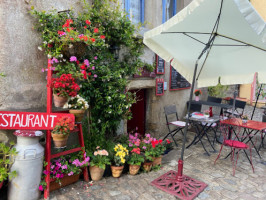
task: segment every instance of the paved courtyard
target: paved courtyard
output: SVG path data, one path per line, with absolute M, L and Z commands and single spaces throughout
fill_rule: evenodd
M 218 200 L 229 199 L 245 200 L 266 199 L 266 165 L 262 165 L 262 161 L 266 160 L 266 150 L 262 148 L 261 153 L 263 160 L 260 160 L 253 150 L 253 162 L 255 169 L 255 173 L 253 173 L 250 165 L 244 153 L 240 154 L 236 170 L 235 176 L 232 176 L 232 167 L 230 157 L 224 160 L 223 158 L 229 151 L 228 146 L 223 149 L 221 157 L 214 166 L 214 162 L 219 152 L 213 153 L 209 156 L 204 155 L 204 151 L 201 145 L 197 144 L 192 146 L 185 151 L 184 164 L 184 174 L 204 182 L 208 184 L 208 187 L 195 199 L 220 199 Z M 170 170 L 176 170 L 178 158 L 180 157 L 181 147 L 181 137 L 178 138 L 179 147 L 170 152 L 163 157 L 163 164 L 161 170 L 148 173 L 142 173 L 135 176 L 124 174 L 120 178 L 106 177 L 97 182 L 86 183 L 82 181 L 50 193 L 50 199 L 55 200 L 81 200 L 85 199 L 98 200 L 167 200 L 176 199 L 175 197 L 164 192 L 151 185 L 149 183 Z M 189 138 L 188 143 L 193 137 L 195 133 L 189 132 Z M 215 147 L 218 151 L 221 144 L 216 144 Z

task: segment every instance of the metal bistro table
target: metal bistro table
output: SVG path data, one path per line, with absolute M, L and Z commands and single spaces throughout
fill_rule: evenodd
M 214 123 L 218 123 L 220 119 L 219 116 L 216 115 L 212 117 L 198 117 L 197 115 L 193 115 L 189 117 L 189 120 L 193 127 L 195 127 L 196 133 L 196 134 L 193 140 L 186 148 L 189 148 L 191 145 L 196 144 L 199 142 L 200 142 L 204 149 L 207 155 L 210 156 L 210 154 L 207 150 L 202 140 L 202 139 L 205 135 L 207 139 L 213 150 L 213 152 L 217 152 L 216 151 L 212 143 L 211 142 L 207 133 L 208 131 Z
M 255 121 L 253 120 L 248 120 L 247 123 L 244 123 L 240 120 L 242 119 L 233 118 L 231 119 L 224 120 L 220 122 L 221 124 L 226 125 L 233 127 L 240 127 L 244 129 L 243 135 L 245 136 L 241 138 L 237 138 L 239 141 L 244 142 L 247 144 L 249 142 L 251 142 L 256 152 L 260 158 L 261 160 L 262 158 L 252 139 L 253 139 L 254 136 L 263 131 L 266 130 L 266 122 Z M 234 132 L 235 131 L 232 127 L 230 130 Z M 247 157 L 248 157 L 245 151 L 244 151 Z M 266 164 L 264 161 L 262 164 Z M 226 156 L 228 157 L 231 153 L 230 154 Z

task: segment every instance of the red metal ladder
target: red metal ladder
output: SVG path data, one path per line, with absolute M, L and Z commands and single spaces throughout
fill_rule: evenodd
M 85 154 L 85 148 L 82 129 L 82 124 L 80 123 L 76 123 L 77 125 L 77 129 L 79 140 L 80 147 L 79 147 L 65 151 L 58 153 L 55 154 L 51 154 L 51 130 L 47 130 L 46 135 L 45 159 L 46 163 L 47 161 L 46 171 L 48 172 L 45 178 L 45 181 L 47 185 L 45 190 L 44 191 L 44 198 L 45 200 L 49 199 L 50 187 L 50 182 L 51 180 L 50 175 L 50 171 L 51 159 L 76 152 L 81 151 Z M 52 72 L 51 67 L 52 69 L 51 61 L 52 60 L 48 59 L 48 63 L 47 84 L 47 113 L 53 113 L 52 110 L 52 86 L 51 88 L 52 80 Z M 88 170 L 86 166 L 84 169 L 83 167 L 83 173 L 84 179 L 87 183 L 89 181 Z M 85 155 L 84 158 L 85 160 Z

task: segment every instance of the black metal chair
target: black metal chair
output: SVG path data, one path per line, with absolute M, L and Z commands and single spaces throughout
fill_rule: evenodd
M 230 110 L 226 110 L 225 113 L 233 114 L 236 117 L 241 117 L 243 115 L 246 104 L 246 102 L 245 101 L 235 100 L 235 109 L 233 113 L 231 109 Z M 229 105 L 233 105 L 234 101 L 234 99 L 230 99 L 229 104 Z
M 195 112 L 201 112 L 202 106 L 202 104 L 199 104 L 191 102 L 190 111 L 190 113 Z M 188 109 L 189 100 L 187 103 L 187 107 Z
M 165 106 L 164 109 L 165 114 L 166 122 L 168 129 L 169 132 L 167 134 L 163 139 L 164 141 L 169 135 L 172 138 L 176 146 L 178 146 L 174 138 L 174 137 L 179 131 L 183 134 L 184 134 L 182 130 L 185 128 L 185 124 L 187 124 L 183 121 L 181 121 L 179 120 L 177 112 L 176 107 L 175 105 L 168 105 L 170 106 Z M 170 128 L 173 126 L 175 126 L 175 128 Z
M 210 102 L 221 103 L 222 102 L 222 98 L 215 97 L 209 96 L 208 95 L 207 101 Z

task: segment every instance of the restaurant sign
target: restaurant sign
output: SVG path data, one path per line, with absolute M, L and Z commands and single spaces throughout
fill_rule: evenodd
M 49 130 L 53 129 L 56 123 L 61 117 L 66 116 L 70 117 L 74 121 L 75 119 L 73 114 L 63 113 L 50 113 L 30 112 L 20 112 L 4 111 L 0 111 L 0 129 L 24 129 L 45 130 Z

